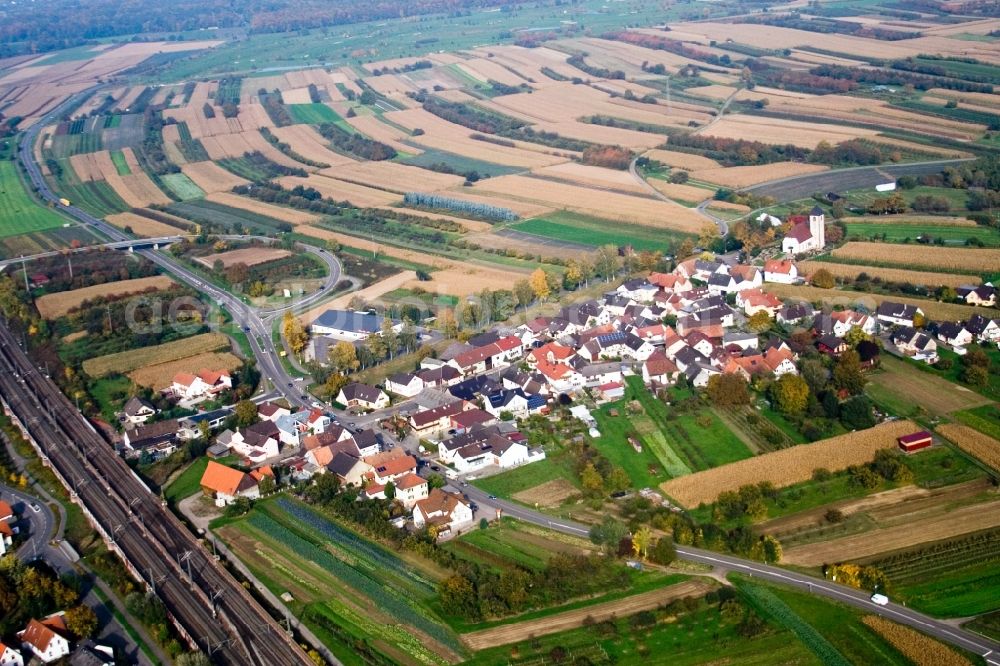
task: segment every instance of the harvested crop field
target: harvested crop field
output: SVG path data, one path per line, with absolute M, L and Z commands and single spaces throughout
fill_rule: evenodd
M 496 646 L 503 645 L 568 630 L 582 626 L 588 617 L 599 623 L 607 619 L 629 616 L 644 610 L 654 609 L 673 600 L 689 596 L 696 597 L 701 596 L 712 588 L 711 584 L 703 580 L 691 580 L 617 600 L 585 607 L 537 619 L 503 625 L 461 635 L 462 641 L 471 649 L 476 651 Z
M 122 177 L 117 174 L 106 174 L 105 181 L 127 205 L 133 208 L 140 208 L 155 204 L 167 205 L 173 202 L 169 199 L 144 172 L 137 172 Z
M 359 208 L 387 206 L 401 201 L 402 197 L 397 194 L 320 175 L 312 174 L 308 177 L 290 176 L 283 177 L 277 180 L 284 187 L 290 189 L 298 185 L 314 188 L 324 196 L 339 202 L 348 201 Z
M 652 160 L 658 161 L 671 167 L 689 171 L 708 170 L 713 169 L 722 168 L 720 164 L 714 160 L 699 155 L 661 149 L 654 149 L 645 153 L 645 156 Z
M 299 210 L 276 205 L 237 195 L 230 192 L 217 192 L 206 195 L 205 200 L 233 208 L 243 210 L 286 222 L 295 225 L 311 223 L 319 219 L 317 215 Z
M 131 349 L 121 352 L 85 360 L 82 365 L 85 372 L 90 376 L 96 378 L 114 372 L 127 373 L 149 365 L 164 364 L 188 357 L 229 348 L 230 344 L 229 339 L 221 333 L 206 333 L 154 346 Z
M 864 624 L 881 636 L 909 659 L 917 666 L 971 666 L 971 662 L 946 645 L 911 628 L 898 624 L 879 616 L 868 615 L 862 618 Z
M 820 288 L 801 285 L 784 285 L 776 283 L 766 283 L 762 289 L 783 299 L 789 298 L 819 303 L 830 306 L 842 305 L 848 307 L 858 304 L 873 312 L 880 303 L 886 300 L 911 304 L 920 307 L 928 317 L 934 320 L 948 320 L 953 321 L 964 320 L 977 313 L 987 317 L 995 316 L 995 310 L 958 304 L 941 302 L 895 295 L 887 296 L 879 294 Z
M 413 216 L 431 219 L 441 219 L 457 223 L 461 225 L 470 231 L 479 232 L 490 231 L 493 227 L 490 223 L 477 220 L 466 219 L 452 215 L 417 209 L 402 207 L 387 207 L 386 210 Z
M 956 424 L 944 424 L 937 427 L 936 431 L 946 437 L 964 451 L 978 459 L 996 471 L 1000 471 L 1000 441 L 986 435 L 968 426 Z
M 557 506 L 567 499 L 580 493 L 569 481 L 560 478 L 551 480 L 534 487 L 513 494 L 512 498 L 529 506 L 552 507 Z
M 705 219 L 694 211 L 664 201 L 604 191 L 596 191 L 590 188 L 542 180 L 525 176 L 510 175 L 479 182 L 473 189 L 482 194 L 496 193 L 509 198 L 527 200 L 553 208 L 564 209 L 600 218 L 624 221 L 656 227 L 665 227 L 696 234 L 705 224 Z
M 800 274 L 810 275 L 820 269 L 825 269 L 836 277 L 850 279 L 854 279 L 861 273 L 887 281 L 924 285 L 929 287 L 946 286 L 955 287 L 966 284 L 980 284 L 981 278 L 977 276 L 902 269 L 860 265 L 856 264 L 839 264 L 830 262 L 814 261 L 805 261 L 798 264 Z
M 208 352 L 203 354 L 191 355 L 174 361 L 153 365 L 144 366 L 132 372 L 128 373 L 128 377 L 139 386 L 147 386 L 155 390 L 160 390 L 171 385 L 173 379 L 179 372 L 195 373 L 202 369 L 217 370 L 225 369 L 231 371 L 241 367 L 242 361 L 231 352 Z
M 629 172 L 582 164 L 575 162 L 567 162 L 562 164 L 555 165 L 535 170 L 534 175 L 566 181 L 578 185 L 641 195 L 648 195 L 648 190 L 635 180 Z
M 751 137 L 760 142 L 777 145 L 791 144 L 805 148 L 814 149 L 822 140 L 834 144 L 860 137 L 870 137 L 876 135 L 876 131 L 838 125 L 798 121 L 794 120 L 736 115 L 726 115 L 715 124 L 705 129 L 702 134 L 719 138 L 740 139 Z
M 777 487 L 783 487 L 811 479 L 814 470 L 821 467 L 835 472 L 850 466 L 870 461 L 878 450 L 896 447 L 896 437 L 919 430 L 918 426 L 907 420 L 879 424 L 873 428 L 769 453 L 670 480 L 660 486 L 668 495 L 684 506 L 691 508 L 703 503 L 712 503 L 723 491 L 734 491 L 744 485 L 770 481 Z
M 327 141 L 318 132 L 308 125 L 293 125 L 271 129 L 271 133 L 281 141 L 288 144 L 295 153 L 309 160 L 330 166 L 351 163 L 355 160 L 330 150 L 327 146 Z
M 861 560 L 881 554 L 922 544 L 952 538 L 972 532 L 1000 526 L 1000 499 L 945 510 L 929 511 L 927 516 L 905 514 L 897 517 L 892 526 L 875 529 L 827 541 L 807 544 L 786 549 L 782 558 L 783 563 L 804 566 L 820 566 L 826 563 L 842 561 L 847 553 L 852 560 Z
M 175 284 L 171 278 L 164 276 L 153 276 L 142 278 L 134 279 L 96 285 L 73 290 L 43 295 L 35 300 L 36 307 L 43 318 L 49 320 L 56 319 L 65 315 L 85 301 L 100 297 L 109 298 L 119 298 L 133 294 L 166 289 Z
M 700 170 L 691 173 L 694 178 L 732 188 L 743 188 L 774 180 L 828 170 L 828 166 L 791 162 L 780 162 L 757 166 L 740 166 Z
M 459 186 L 466 180 L 463 176 L 439 173 L 418 167 L 386 161 L 364 162 L 333 167 L 322 170 L 320 174 L 327 177 L 359 185 L 401 194 L 414 191 L 431 192 Z
M 181 166 L 182 172 L 198 186 L 207 193 L 227 192 L 240 185 L 247 185 L 248 181 L 232 173 L 212 162 L 205 161 L 201 162 L 192 162 Z
M 376 115 L 350 117 L 345 119 L 350 125 L 368 137 L 391 147 L 400 152 L 415 154 L 423 153 L 423 151 L 411 145 L 401 143 L 401 140 L 409 135 L 381 121 Z
M 346 293 L 309 310 L 299 316 L 300 320 L 306 325 L 311 324 L 314 319 L 329 309 L 347 308 L 354 298 L 359 298 L 369 304 L 378 304 L 380 297 L 387 293 L 401 288 L 407 283 L 416 279 L 416 273 L 412 271 L 402 271 L 359 290 Z
M 917 253 L 912 247 L 893 244 L 852 241 L 830 253 L 838 259 L 897 265 L 904 267 L 924 268 L 958 272 L 977 271 L 985 272 L 997 270 L 1000 265 L 1000 249 L 971 249 L 922 246 Z
M 81 181 L 86 182 L 105 179 L 109 174 L 117 176 L 118 172 L 111 158 L 109 151 L 104 150 L 96 152 L 73 155 L 69 158 L 71 167 Z
M 156 238 L 170 236 L 176 236 L 185 232 L 180 229 L 156 220 L 131 212 L 127 212 L 107 216 L 106 221 L 120 228 L 129 227 L 133 233 L 139 236 L 149 238 Z
M 691 185 L 670 183 L 670 182 L 656 178 L 652 178 L 646 181 L 662 194 L 670 198 L 679 202 L 685 202 L 693 204 L 700 203 L 705 200 L 710 198 L 714 195 L 714 191 L 707 189 Z
M 284 258 L 293 255 L 290 251 L 279 248 L 265 247 L 251 247 L 216 253 L 197 258 L 198 262 L 208 267 L 212 267 L 217 262 L 222 262 L 223 266 L 227 268 L 238 263 L 242 263 L 249 267 Z

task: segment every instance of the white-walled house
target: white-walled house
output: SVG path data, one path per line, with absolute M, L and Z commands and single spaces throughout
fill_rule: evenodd
M 51 663 L 70 654 L 70 643 L 64 635 L 68 633 L 63 612 L 59 612 L 40 620 L 31 619 L 26 628 L 17 634 L 18 638 L 22 641 L 22 648 L 34 655 L 44 663 Z
M 416 527 L 421 528 L 426 526 L 436 528 L 438 537 L 453 535 L 473 522 L 473 514 L 470 506 L 460 495 L 435 488 L 429 494 L 427 498 L 416 502 L 413 512 L 413 520 Z
M 258 499 L 260 495 L 258 484 L 250 475 L 236 469 L 228 467 L 212 460 L 209 460 L 200 482 L 200 486 L 205 494 L 213 499 L 216 505 L 220 507 L 230 504 L 238 497 L 245 497 L 251 499 Z
M 789 260 L 774 259 L 765 261 L 763 277 L 764 282 L 768 282 L 786 284 L 795 284 L 799 279 L 799 275 L 797 267 L 793 261 Z
M 0 666 L 24 666 L 24 661 L 21 653 L 10 646 L 0 642 Z
M 197 374 L 185 373 L 179 373 L 174 376 L 170 389 L 171 394 L 181 400 L 200 400 L 216 394 L 224 390 L 232 388 L 232 380 L 228 370 L 212 370 L 202 369 Z

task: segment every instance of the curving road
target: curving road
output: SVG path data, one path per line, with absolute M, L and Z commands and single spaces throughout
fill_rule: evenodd
M 989 664 L 1000 666 L 1000 643 L 954 626 L 945 621 L 935 619 L 894 602 L 884 606 L 874 604 L 866 592 L 807 575 L 746 559 L 688 546 L 676 546 L 677 554 L 683 559 L 713 566 L 768 581 L 787 585 L 812 594 L 823 596 L 912 627 L 946 642 L 982 656 Z M 549 516 L 512 502 L 492 498 L 486 493 L 472 485 L 461 488 L 474 502 L 501 508 L 505 515 L 571 535 L 585 537 L 589 536 L 589 526 L 570 520 Z

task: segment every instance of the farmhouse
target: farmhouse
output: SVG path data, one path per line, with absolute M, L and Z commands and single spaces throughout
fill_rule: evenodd
M 16 634 L 22 642 L 22 648 L 33 654 L 44 663 L 50 663 L 67 656 L 70 652 L 69 640 L 65 637 L 68 632 L 63 611 L 51 615 L 39 621 L 35 619 L 30 620 L 26 628 Z
M 416 502 L 413 512 L 414 525 L 418 528 L 429 527 L 434 528 L 438 538 L 450 536 L 472 523 L 473 515 L 471 508 L 460 495 L 435 488 L 429 494 L 427 498 Z
M 376 387 L 356 382 L 347 385 L 342 388 L 337 397 L 337 402 L 348 408 L 359 408 L 371 410 L 382 409 L 389 406 L 389 396 Z
M 216 506 L 225 506 L 233 502 L 238 497 L 256 499 L 260 496 L 257 482 L 248 474 L 236 469 L 225 466 L 213 460 L 209 460 L 200 482 L 201 488 L 206 496 L 214 499 Z
M 825 214 L 821 208 L 815 206 L 808 216 L 790 216 L 789 221 L 791 228 L 782 240 L 782 251 L 786 254 L 793 255 L 822 250 L 825 245 Z
M 325 336 L 340 341 L 361 341 L 373 334 L 381 334 L 384 317 L 373 313 L 340 310 L 327 310 L 317 317 L 310 326 L 311 333 L 315 336 Z M 402 331 L 402 323 L 393 321 L 392 329 L 397 332 Z

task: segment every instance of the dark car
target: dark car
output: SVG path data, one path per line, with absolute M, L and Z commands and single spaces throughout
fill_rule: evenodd
M 496 500 L 498 499 L 497 496 L 493 495 L 489 495 L 488 498 L 488 499 L 492 500 Z
M 436 465 L 432 465 L 431 468 L 432 471 L 438 472 L 441 470 L 440 466 Z
M 287 387 L 293 387 L 293 383 L 292 382 L 288 382 L 287 385 Z
M 250 331 L 250 327 L 248 326 L 244 326 L 243 329 L 244 332 L 248 332 Z

